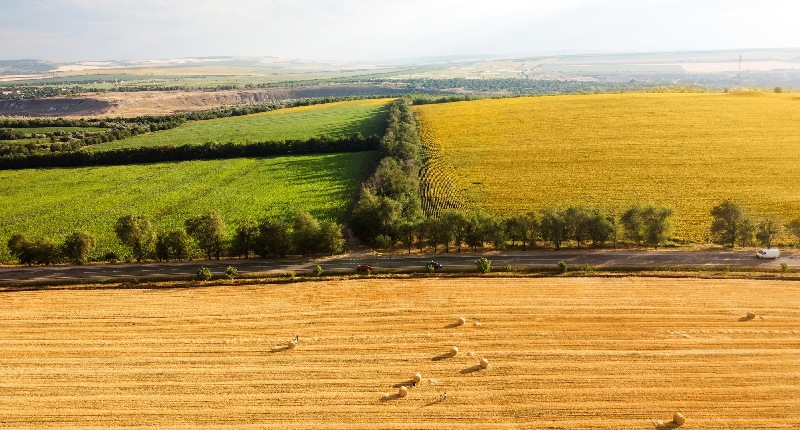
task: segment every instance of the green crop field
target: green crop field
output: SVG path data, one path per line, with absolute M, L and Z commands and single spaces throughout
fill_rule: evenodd
M 66 169 L 36 169 L 0 171 L 0 261 L 10 261 L 6 242 L 13 234 L 22 233 L 33 239 L 46 235 L 59 242 L 72 231 L 82 230 L 93 234 L 97 240 L 96 257 L 112 250 L 121 255 L 127 254 L 113 233 L 113 226 L 119 217 L 135 212 L 148 215 L 153 219 L 156 230 L 168 230 L 182 226 L 185 220 L 213 208 L 221 212 L 230 226 L 240 219 L 258 219 L 307 211 L 318 218 L 341 221 L 361 182 L 376 157 L 375 151 L 342 154 L 282 157 L 263 159 L 239 159 Z
M 201 144 L 209 141 L 242 143 L 266 141 L 303 140 L 322 136 L 341 137 L 359 133 L 367 136 L 372 134 L 381 135 L 385 129 L 390 99 L 368 99 L 289 108 L 243 116 L 191 122 L 176 128 L 137 136 L 118 141 L 94 145 L 92 149 L 98 151 L 126 148 L 153 146 L 173 146 L 191 144 Z
M 464 203 L 506 214 L 572 204 L 598 207 L 619 214 L 636 202 L 664 205 L 674 209 L 674 238 L 703 243 L 709 239 L 710 209 L 724 199 L 733 199 L 758 217 L 768 216 L 784 222 L 800 217 L 800 98 L 796 93 L 775 94 L 750 92 L 723 94 L 609 94 L 500 99 L 416 106 L 415 112 L 429 156 L 430 194 L 444 199 L 462 196 Z

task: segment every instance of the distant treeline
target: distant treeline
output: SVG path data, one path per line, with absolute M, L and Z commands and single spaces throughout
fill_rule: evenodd
M 203 144 L 193 145 L 167 146 L 127 148 L 98 152 L 89 151 L 51 152 L 12 157 L 0 157 L 0 170 L 31 168 L 40 168 L 123 165 L 175 161 L 222 159 L 248 157 L 354 152 L 378 149 L 380 137 L 373 135 L 365 137 L 358 133 L 347 137 L 338 138 L 324 137 L 302 140 L 296 140 L 248 143 L 244 144 L 207 142 Z
M 533 95 L 614 92 L 651 89 L 655 84 L 646 82 L 634 81 L 621 82 L 595 81 L 547 80 L 538 80 L 515 78 L 477 79 L 454 78 L 446 79 L 421 78 L 402 80 L 413 89 L 427 91 L 434 90 L 443 91 L 457 89 L 480 92 L 508 92 L 514 94 L 528 94 Z

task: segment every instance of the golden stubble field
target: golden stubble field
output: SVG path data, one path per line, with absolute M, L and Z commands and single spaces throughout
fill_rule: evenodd
M 676 410 L 687 416 L 686 429 L 790 429 L 800 421 L 800 283 L 771 281 L 620 278 L 565 278 L 543 279 L 476 278 L 472 279 L 354 280 L 309 282 L 285 285 L 250 285 L 161 289 L 61 290 L 0 293 L 0 428 L 150 428 L 154 429 L 325 428 L 358 429 L 387 428 L 445 428 L 654 429 L 654 419 L 668 423 Z M 408 383 L 416 371 L 423 379 L 405 398 L 397 398 L 395 384 Z M 290 351 L 284 345 L 297 334 L 299 345 Z M 476 366 L 482 356 L 490 361 L 487 370 Z M 740 320 L 749 310 L 756 313 L 754 320 Z M 467 318 L 464 326 L 453 325 L 459 316 Z M 446 356 L 454 345 L 460 349 L 455 357 Z
M 427 195 L 444 200 L 460 197 L 467 203 L 502 215 L 574 204 L 598 207 L 619 216 L 636 202 L 668 206 L 674 209 L 674 238 L 700 243 L 707 243 L 711 221 L 710 209 L 725 199 L 733 199 L 752 212 L 756 220 L 767 215 L 785 223 L 800 216 L 800 96 L 796 93 L 746 93 L 660 94 L 612 94 L 529 97 L 422 105 L 414 107 L 423 140 L 429 151 Z

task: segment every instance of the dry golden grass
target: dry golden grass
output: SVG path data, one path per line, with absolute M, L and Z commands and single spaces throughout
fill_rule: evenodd
M 711 221 L 710 208 L 729 197 L 757 214 L 787 221 L 800 215 L 800 99 L 797 94 L 739 93 L 735 94 L 614 94 L 503 99 L 416 106 L 415 110 L 423 139 L 435 155 L 429 168 L 433 196 L 442 201 L 453 200 L 457 190 L 466 202 L 501 213 L 521 212 L 556 205 L 582 204 L 614 211 L 617 215 L 636 202 L 666 205 L 675 209 L 675 238 L 705 243 Z
M 447 428 L 652 429 L 654 420 L 668 421 L 679 410 L 687 419 L 686 428 L 719 429 L 741 428 L 790 429 L 800 423 L 800 284 L 783 281 L 652 279 L 515 279 L 471 279 L 359 280 L 156 290 L 91 290 L 0 293 L 0 428 L 156 428 L 160 429 L 319 428 Z M 420 371 L 422 382 L 401 399 L 397 389 Z M 750 309 L 760 315 L 751 321 L 738 320 Z M 298 347 L 289 351 L 286 344 L 299 334 Z M 483 356 L 491 363 L 484 371 L 478 364 Z M 449 355 L 450 346 L 459 345 L 459 355 Z M 460 327 L 454 322 L 462 315 L 468 322 Z

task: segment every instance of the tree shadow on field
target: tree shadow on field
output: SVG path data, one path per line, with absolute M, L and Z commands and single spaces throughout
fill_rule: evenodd
M 279 344 L 279 346 L 275 346 L 268 352 L 272 353 L 276 353 L 285 351 L 289 350 L 289 347 L 285 345 L 280 346 Z
M 468 374 L 476 372 L 481 370 L 481 366 L 479 365 L 475 365 L 461 370 L 460 373 L 463 374 Z
M 439 361 L 447 359 L 454 357 L 455 356 L 450 353 L 449 352 L 447 353 L 441 354 L 432 358 L 431 360 L 434 361 Z
M 409 381 L 400 382 L 393 385 L 394 388 L 399 388 L 403 386 L 410 387 L 412 387 L 414 382 L 413 380 L 407 380 Z

